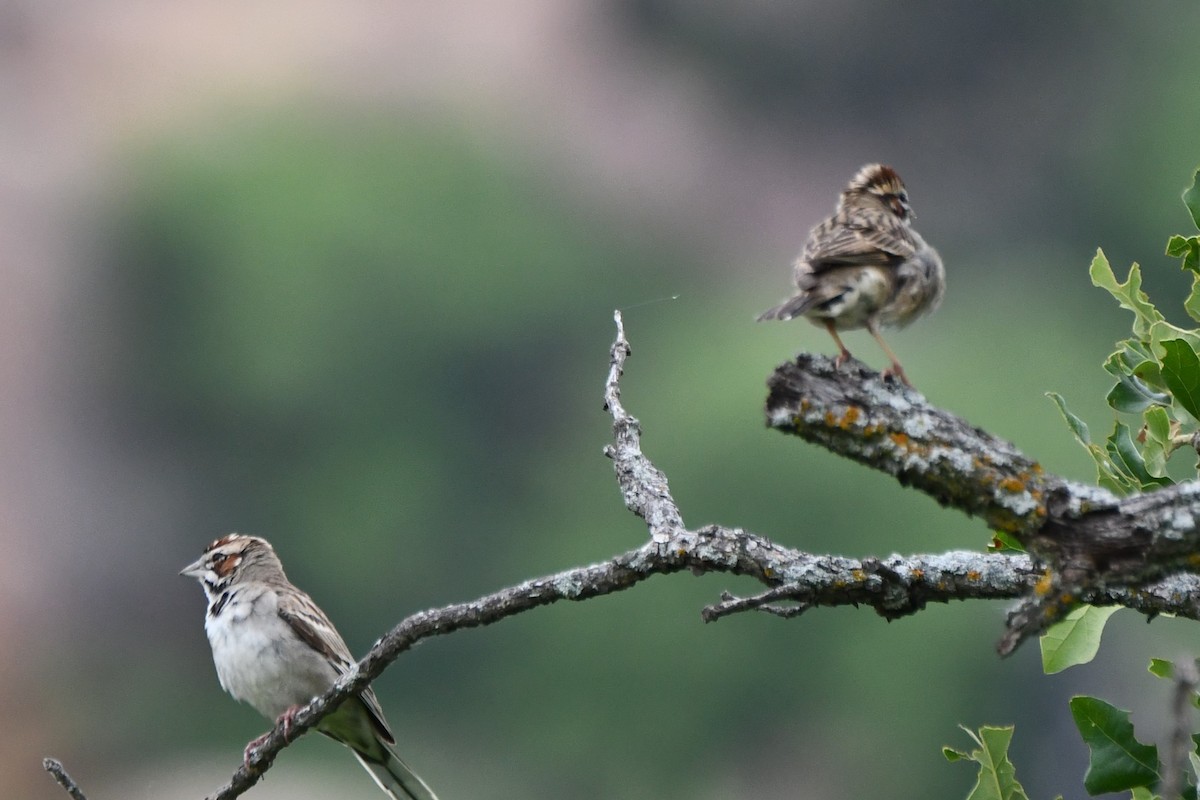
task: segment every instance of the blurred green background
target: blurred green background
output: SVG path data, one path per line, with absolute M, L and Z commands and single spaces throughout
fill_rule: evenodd
M 667 473 L 688 525 L 733 524 L 802 549 L 860 556 L 984 547 L 986 528 L 882 477 L 763 427 L 766 376 L 799 349 L 832 352 L 826 334 L 806 323 L 754 325 L 754 316 L 789 293 L 791 258 L 861 163 L 888 161 L 907 179 L 921 233 L 941 251 L 950 280 L 939 314 L 888 339 L 929 399 L 1016 443 L 1054 472 L 1091 481 L 1091 469 L 1043 392 L 1057 390 L 1102 435 L 1111 424 L 1101 363 L 1128 320 L 1086 277 L 1095 247 L 1103 246 L 1120 274 L 1136 258 L 1158 305 L 1175 318 L 1188 283 L 1161 250 L 1189 222 L 1178 197 L 1200 157 L 1200 90 L 1178 55 L 1191 45 L 1200 9 L 1105 2 L 988 7 L 858 0 L 839 4 L 669 2 L 379 4 L 365 0 L 168 9 L 131 0 L 84 0 L 54 8 L 18 1 L 0 15 L 9 131 L 2 145 L 6 296 L 0 315 L 3 377 L 0 632 L 6 641 L 0 768 L 15 797 L 61 797 L 39 768 L 41 755 L 59 756 L 93 797 L 197 797 L 220 786 L 265 721 L 220 692 L 203 632 L 201 589 L 174 574 L 216 536 L 234 530 L 266 536 L 358 653 L 408 612 L 457 601 L 638 546 L 646 529 L 623 508 L 603 446 L 611 435 L 601 396 L 615 308 L 623 308 L 633 348 L 622 396 L 645 427 L 644 451 Z M 1162 736 L 1167 692 L 1143 671 L 1147 658 L 1193 652 L 1194 624 L 1117 615 L 1096 664 L 1044 678 L 1033 646 L 1002 662 L 993 655 L 1004 606 L 955 603 L 888 625 L 867 610 L 818 610 L 792 621 L 745 615 L 704 626 L 698 611 L 722 592 L 753 589 L 729 577 L 673 575 L 589 603 L 562 605 L 420 645 L 376 683 L 405 757 L 444 798 L 965 797 L 974 775 L 940 756 L 942 744 L 969 745 L 955 725 L 1018 724 L 1013 755 L 1030 795 L 1080 797 L 1086 758 L 1065 704 L 1074 692 L 1099 693 L 1134 712 L 1147 737 Z M 380 796 L 347 752 L 313 736 L 288 749 L 253 797 Z M 849 333 L 848 346 L 876 369 L 886 363 L 867 335 Z

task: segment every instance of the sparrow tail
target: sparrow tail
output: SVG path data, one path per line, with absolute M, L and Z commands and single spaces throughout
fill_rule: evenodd
M 393 800 L 437 800 L 436 794 L 389 748 L 385 748 L 387 757 L 385 762 L 375 762 L 356 751 L 353 751 L 359 762 L 369 771 L 376 782 Z
M 759 315 L 756 321 L 779 320 L 789 320 L 801 315 L 811 307 L 812 300 L 810 296 L 802 293 L 792 297 L 780 305 L 770 309 Z

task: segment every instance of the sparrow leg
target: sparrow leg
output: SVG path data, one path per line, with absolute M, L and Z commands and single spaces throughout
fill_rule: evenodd
M 277 726 L 281 721 L 284 727 L 283 731 L 285 742 L 290 741 L 291 736 L 290 728 L 296 714 L 300 710 L 300 705 L 294 705 L 283 712 L 276 721 Z M 248 763 L 251 756 L 267 739 L 273 731 L 268 731 L 247 744 L 244 750 L 244 762 Z
M 278 719 L 276 724 L 283 723 L 283 731 L 285 743 L 291 741 L 291 726 L 297 713 L 300 709 L 301 705 L 293 705 L 282 713 Z
M 846 348 L 836 330 L 833 320 L 829 319 L 825 319 L 824 324 L 827 330 L 839 348 L 839 354 L 835 359 L 835 369 L 839 369 L 844 363 L 852 357 L 851 353 Z
M 893 376 L 897 378 L 905 385 L 912 388 L 912 386 L 896 356 L 879 333 L 877 325 L 874 320 L 870 320 L 867 326 L 868 330 L 878 343 L 891 362 L 891 366 L 882 372 L 882 378 L 887 378 Z

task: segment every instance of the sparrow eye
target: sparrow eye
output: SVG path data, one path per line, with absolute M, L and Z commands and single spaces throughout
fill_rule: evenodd
M 906 195 L 902 193 L 891 196 L 888 203 L 893 212 L 900 217 L 906 217 L 909 213 L 909 208 Z

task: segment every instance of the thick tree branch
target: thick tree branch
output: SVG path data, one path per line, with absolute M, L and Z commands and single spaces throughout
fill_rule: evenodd
M 613 443 L 606 447 L 626 506 L 646 523 L 650 537 L 643 545 L 605 561 L 530 580 L 472 601 L 412 614 L 380 639 L 351 672 L 298 712 L 289 726 L 292 741 L 347 699 L 363 690 L 397 658 L 421 640 L 495 622 L 534 608 L 565 600 L 585 600 L 627 589 L 652 576 L 683 571 L 724 573 L 756 580 L 767 591 L 744 599 L 726 594 L 702 612 L 707 621 L 750 609 L 792 617 L 814 606 L 866 605 L 888 620 L 915 613 L 932 601 L 1034 597 L 1024 608 L 1036 607 L 1062 580 L 1039 566 L 1045 560 L 1085 572 L 1098 567 L 1087 533 L 1110 543 L 1105 564 L 1155 576 L 1144 553 L 1121 542 L 1135 524 L 1142 543 L 1182 559 L 1185 545 L 1158 544 L 1159 538 L 1187 540 L 1196 536 L 1188 504 L 1200 502 L 1183 489 L 1121 500 L 1102 492 L 1048 475 L 1011 446 L 928 404 L 917 392 L 890 387 L 852 363 L 838 373 L 826 359 L 806 357 L 780 368 L 772 380 L 768 412 L 771 424 L 897 476 L 902 481 L 1021 537 L 1038 557 L 965 552 L 861 559 L 796 551 L 738 528 L 710 526 L 687 530 L 664 475 L 640 450 L 640 423 L 621 404 L 619 382 L 630 350 L 619 311 L 603 398 L 613 421 Z M 1184 573 L 1137 585 L 1092 580 L 1075 597 L 1088 603 L 1125 605 L 1151 615 L 1167 611 L 1200 620 L 1200 578 Z M 255 784 L 287 744 L 280 724 L 211 800 L 232 800 Z M 76 798 L 83 796 L 57 761 L 46 759 L 45 768 Z M 1054 562 L 1055 554 L 1079 554 Z
M 1024 538 L 1043 527 L 1050 517 L 1078 516 L 1086 511 L 1116 507 L 1117 497 L 1097 488 L 1070 482 L 1045 472 L 1038 463 L 1022 454 L 1016 447 L 927 402 L 924 397 L 913 389 L 885 380 L 854 359 L 836 369 L 831 358 L 801 353 L 794 362 L 782 364 L 768 380 L 767 424 L 896 477 L 904 485 L 918 489 L 943 504 L 983 518 L 990 527 Z
M 838 370 L 829 358 L 801 353 L 794 362 L 781 365 L 768 380 L 767 424 L 897 477 L 901 483 L 922 490 L 943 504 L 983 518 L 993 528 L 1013 534 L 1049 571 L 1046 578 L 1010 616 L 999 650 L 1006 655 L 1029 636 L 1036 635 L 1086 598 L 1124 587 L 1132 589 L 1200 565 L 1200 484 L 1193 482 L 1124 498 L 1049 474 L 1010 444 L 929 403 L 916 391 L 889 383 L 854 360 Z

